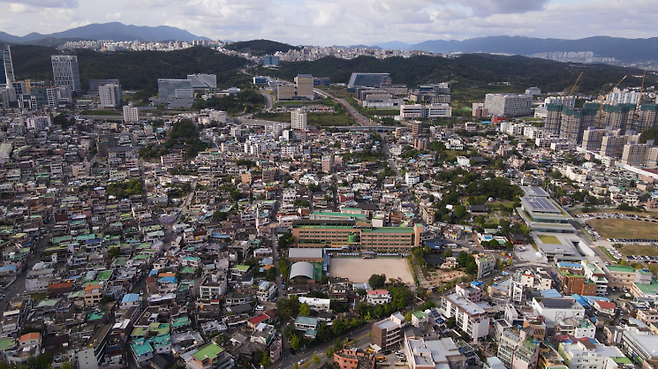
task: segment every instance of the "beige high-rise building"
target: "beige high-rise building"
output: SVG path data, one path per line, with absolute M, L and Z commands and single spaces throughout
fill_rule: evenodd
M 296 84 L 297 90 L 297 96 L 310 99 L 314 99 L 313 82 L 313 76 L 309 74 L 300 74 L 294 79 Z
M 607 135 L 602 138 L 602 142 L 601 146 L 600 155 L 610 157 L 616 158 L 620 158 L 623 151 L 623 146 L 628 142 L 628 136 L 612 135 Z
M 306 130 L 307 128 L 307 113 L 303 111 L 300 109 L 296 109 L 291 112 L 291 128 L 297 130 Z
M 277 87 L 277 99 L 280 100 L 288 100 L 292 99 L 295 95 L 295 86 L 289 85 L 281 85 Z
M 645 151 L 647 147 L 646 144 L 628 144 L 623 147 L 622 162 L 625 164 L 633 166 L 638 166 L 644 164 L 645 155 Z

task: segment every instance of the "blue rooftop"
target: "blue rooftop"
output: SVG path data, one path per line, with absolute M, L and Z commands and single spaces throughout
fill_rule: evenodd
M 125 294 L 122 299 L 121 304 L 131 303 L 135 302 L 139 300 L 139 294 Z
M 560 298 L 563 296 L 555 289 L 551 289 L 547 290 L 541 291 L 542 296 L 546 298 Z

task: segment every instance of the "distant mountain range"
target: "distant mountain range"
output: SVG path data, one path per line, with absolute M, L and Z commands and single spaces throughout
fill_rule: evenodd
M 207 40 L 208 38 L 194 35 L 189 32 L 175 27 L 163 26 L 154 27 L 127 25 L 117 22 L 100 24 L 92 24 L 67 30 L 62 32 L 49 34 L 31 33 L 25 36 L 15 36 L 4 32 L 0 32 L 0 40 L 12 43 L 26 43 L 35 44 L 53 43 L 51 42 L 43 42 L 44 39 L 75 39 L 98 40 L 131 41 L 137 40 L 149 42 L 174 40 L 185 41 L 189 41 L 203 39 Z
M 514 36 L 492 36 L 469 39 L 462 41 L 431 40 L 416 44 L 412 44 L 396 41 L 381 43 L 372 46 L 388 49 L 417 50 L 438 53 L 499 53 L 521 55 L 529 55 L 547 52 L 569 52 L 592 51 L 596 57 L 607 57 L 626 62 L 658 60 L 658 37 L 643 39 L 631 39 L 602 36 L 598 36 L 575 40 L 548 39 Z

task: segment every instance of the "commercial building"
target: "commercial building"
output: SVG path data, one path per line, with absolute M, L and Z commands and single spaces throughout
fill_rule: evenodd
M 387 85 L 391 83 L 390 73 L 352 73 L 347 88 L 352 89 L 356 87 L 379 87 L 383 85 Z
M 190 74 L 192 75 L 187 75 L 187 79 L 191 81 L 192 87 L 194 89 L 210 89 L 217 88 L 216 75 L 214 74 Z
M 120 85 L 120 83 L 118 79 L 91 79 L 87 82 L 89 83 L 89 88 L 88 93 L 98 93 L 100 87 L 109 84 Z
M 376 345 L 383 350 L 387 350 L 394 346 L 401 344 L 404 337 L 402 328 L 405 326 L 405 319 L 398 311 L 389 317 L 373 324 L 371 332 L 371 344 Z
M 629 266 L 613 265 L 608 265 L 604 267 L 607 271 L 608 278 L 610 287 L 619 288 L 630 288 L 635 282 L 635 278 L 636 274 L 634 268 Z
M 501 117 L 514 117 L 531 115 L 532 95 L 518 94 L 487 94 L 485 97 L 485 109 L 487 109 L 490 115 Z
M 278 67 L 280 64 L 280 58 L 277 56 L 269 55 L 265 55 L 263 58 L 263 66 L 268 67 Z
M 307 113 L 300 109 L 296 109 L 296 110 L 291 111 L 291 129 L 302 130 L 307 130 Z
M 187 79 L 158 79 L 158 91 L 160 99 L 193 99 L 193 92 L 192 81 Z
M 419 119 L 417 118 L 427 119 L 443 117 L 451 117 L 452 113 L 450 105 L 445 103 L 432 103 L 434 104 L 426 105 L 417 104 L 411 105 L 400 105 L 400 117 L 403 119 Z
M 104 108 L 115 108 L 122 104 L 122 91 L 121 86 L 114 84 L 106 84 L 99 87 L 99 107 Z
M 455 292 L 447 295 L 442 296 L 438 307 L 445 317 L 449 318 L 454 317 L 458 328 L 469 335 L 474 340 L 488 336 L 490 320 L 485 310 L 479 305 L 463 297 L 462 295 Z
M 333 354 L 333 363 L 340 369 L 375 369 L 375 365 L 376 361 L 374 355 L 368 354 L 360 349 L 348 348 L 343 348 L 343 349 Z
M 56 86 L 68 86 L 71 92 L 79 92 L 82 90 L 81 85 L 78 64 L 77 56 L 73 55 L 52 55 L 51 60 L 54 78 L 54 82 Z
M 309 74 L 300 74 L 296 76 L 294 80 L 296 84 L 297 93 L 295 94 L 299 97 L 309 99 L 314 99 L 313 80 L 313 76 Z
M 478 280 L 492 273 L 494 269 L 496 264 L 496 258 L 486 256 L 482 257 L 474 256 L 476 264 L 478 268 Z

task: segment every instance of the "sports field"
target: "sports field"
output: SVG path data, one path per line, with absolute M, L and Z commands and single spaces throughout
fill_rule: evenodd
M 658 223 L 654 223 L 627 219 L 596 219 L 588 221 L 588 224 L 596 230 L 600 234 L 602 238 L 614 238 L 637 239 L 654 239 L 658 238 Z
M 370 277 L 374 274 L 385 274 L 387 279 L 392 278 L 401 278 L 404 283 L 410 285 L 414 284 L 413 276 L 409 267 L 409 261 L 405 258 L 379 258 L 375 259 L 347 258 L 332 258 L 329 271 L 331 276 L 347 278 L 351 281 L 357 283 L 367 282 Z

